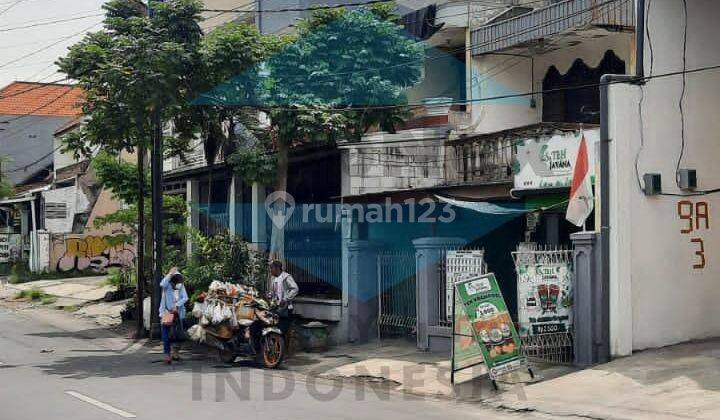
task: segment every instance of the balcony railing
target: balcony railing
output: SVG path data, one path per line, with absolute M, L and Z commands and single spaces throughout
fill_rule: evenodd
M 448 183 L 452 184 L 494 182 L 512 182 L 515 174 L 519 170 L 517 158 L 518 144 L 529 139 L 547 138 L 562 133 L 576 132 L 583 129 L 590 130 L 596 130 L 595 126 L 587 124 L 571 123 L 541 123 L 493 133 L 453 140 L 447 143 L 447 157 L 445 163 L 445 172 Z
M 519 46 L 551 37 L 569 30 L 591 27 L 601 27 L 617 29 L 634 28 L 634 0 L 564 0 L 510 19 L 499 21 L 479 28 L 472 32 L 472 50 L 474 55 L 479 55 L 491 52 Z
M 512 139 L 504 137 L 489 139 L 483 136 L 464 141 L 454 142 L 448 145 L 448 159 L 446 169 L 446 174 L 449 183 L 459 183 L 476 181 L 485 182 L 503 182 L 512 180 L 512 164 L 516 151 Z

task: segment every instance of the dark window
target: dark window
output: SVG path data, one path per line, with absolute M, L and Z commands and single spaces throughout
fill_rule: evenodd
M 593 123 L 600 124 L 599 106 L 600 102 L 598 85 L 603 74 L 625 74 L 625 62 L 618 58 L 612 50 L 608 50 L 605 54 L 603 59 L 596 68 L 589 67 L 582 60 L 577 59 L 565 75 L 561 74 L 555 66 L 550 67 L 543 81 L 543 122 Z M 577 88 L 581 86 L 587 87 Z

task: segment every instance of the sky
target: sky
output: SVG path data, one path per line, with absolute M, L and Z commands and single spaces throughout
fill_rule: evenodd
M 0 88 L 16 80 L 29 81 L 54 82 L 64 77 L 53 64 L 56 59 L 66 53 L 68 47 L 81 39 L 84 33 L 99 29 L 103 18 L 101 6 L 106 0 L 0 0 Z M 49 21 L 73 19 L 69 21 L 47 24 Z M 33 25 L 38 26 L 20 28 Z

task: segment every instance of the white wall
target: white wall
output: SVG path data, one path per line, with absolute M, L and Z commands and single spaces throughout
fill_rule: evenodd
M 542 91 L 542 82 L 549 68 L 554 65 L 561 74 L 565 74 L 577 58 L 582 59 L 588 66 L 595 67 L 599 64 L 607 50 L 613 50 L 618 57 L 624 61 L 628 72 L 634 68 L 633 57 L 633 35 L 628 33 L 614 33 L 603 31 L 596 31 L 592 33 L 606 37 L 585 39 L 577 46 L 566 46 L 556 50 L 535 56 L 533 83 L 531 87 L 532 68 L 530 59 L 522 57 L 513 57 L 497 55 L 478 56 L 473 59 L 472 96 L 473 100 L 538 91 Z M 472 120 L 477 133 L 489 133 L 538 123 L 542 121 L 542 95 L 536 95 L 537 108 L 531 109 L 529 96 L 474 102 L 472 106 Z M 527 55 L 529 51 L 525 49 L 512 51 L 512 53 Z
M 643 89 L 635 86 L 615 85 L 610 88 L 611 177 L 610 181 L 611 203 L 611 349 L 614 355 L 626 355 L 632 351 L 720 335 L 720 236 L 714 233 L 720 212 L 720 194 L 697 197 L 646 196 L 641 192 L 635 173 L 635 161 L 637 157 L 639 174 L 661 173 L 664 193 L 682 194 L 675 184 L 675 168 L 681 152 L 681 125 L 678 104 L 682 89 L 682 75 L 649 80 Z M 720 107 L 720 70 L 688 74 L 685 102 L 686 132 L 685 150 L 680 167 L 697 169 L 699 191 L 720 188 L 720 143 L 717 139 L 720 127 L 717 111 Z M 682 70 L 683 15 L 682 2 L 678 0 L 654 0 L 649 16 L 651 37 L 654 51 L 653 75 Z M 720 50 L 716 47 L 720 34 L 720 3 L 713 0 L 690 0 L 687 45 L 687 65 L 689 69 L 720 64 Z M 709 230 L 702 221 L 699 228 L 689 233 L 680 232 L 688 223 L 677 215 L 679 201 L 708 204 Z M 696 254 L 701 246 L 692 239 L 702 239 L 706 262 L 704 268 L 693 268 L 701 259 Z M 641 142 L 638 106 L 643 94 L 644 146 Z M 650 55 L 646 48 L 646 75 L 650 72 Z
M 53 163 L 55 171 L 79 162 L 77 159 L 75 159 L 72 153 L 64 153 L 62 150 L 62 136 L 58 137 L 57 136 L 53 138 Z
M 447 127 L 442 126 L 433 128 L 425 128 L 401 131 L 395 134 L 377 133 L 364 137 L 361 143 L 348 143 L 340 146 L 342 153 L 342 192 L 343 196 L 394 191 L 412 188 L 426 188 L 441 184 L 444 180 L 445 141 L 447 137 Z
M 79 213 L 88 212 L 90 203 L 83 190 L 74 186 L 45 191 L 42 193 L 45 203 L 66 203 L 66 210 L 67 208 L 66 218 L 51 219 L 45 218 L 45 226 L 46 230 L 52 233 L 71 233 L 75 214 Z

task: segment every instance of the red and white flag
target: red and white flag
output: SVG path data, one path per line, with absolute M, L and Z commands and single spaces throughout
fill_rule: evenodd
M 589 164 L 586 140 L 583 134 L 578 152 L 577 159 L 575 163 L 571 192 L 566 214 L 566 219 L 578 227 L 582 227 L 594 208 L 594 199 L 589 168 Z

